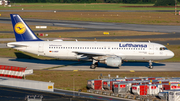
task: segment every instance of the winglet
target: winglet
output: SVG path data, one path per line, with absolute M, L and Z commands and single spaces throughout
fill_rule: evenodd
M 14 32 L 16 39 L 16 41 L 44 41 L 40 39 L 39 39 L 29 27 L 18 14 L 10 14 L 11 19 L 13 27 Z

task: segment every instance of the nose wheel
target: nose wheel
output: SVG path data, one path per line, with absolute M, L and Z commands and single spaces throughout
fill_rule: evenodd
M 153 69 L 153 66 L 149 66 L 150 69 Z
M 153 61 L 149 60 L 149 69 L 153 69 L 152 62 Z

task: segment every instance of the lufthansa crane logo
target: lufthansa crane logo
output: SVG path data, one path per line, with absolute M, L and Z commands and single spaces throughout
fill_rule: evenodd
M 26 30 L 25 25 L 22 23 L 20 22 L 16 24 L 14 28 L 16 33 L 21 34 L 23 34 Z

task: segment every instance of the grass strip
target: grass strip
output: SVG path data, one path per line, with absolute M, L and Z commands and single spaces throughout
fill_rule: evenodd
M 130 4 L 114 3 L 78 3 L 80 4 L 76 3 L 16 3 L 11 5 L 13 6 L 11 7 L 6 6 L 8 7 L 6 7 L 0 6 L 0 9 L 5 10 L 22 10 L 22 8 L 25 10 L 174 10 L 174 7 L 151 7 L 155 4 Z M 152 6 L 150 7 L 144 7 L 146 6 Z M 135 6 L 139 6 L 139 7 L 135 7 Z M 143 7 L 140 7 L 141 5 Z M 132 7 L 129 7 L 130 6 Z

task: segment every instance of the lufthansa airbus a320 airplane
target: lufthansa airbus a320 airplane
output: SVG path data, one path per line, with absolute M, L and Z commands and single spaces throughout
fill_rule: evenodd
M 18 14 L 10 14 L 14 32 L 16 38 L 16 42 L 11 42 L 7 44 L 7 46 L 12 48 L 31 53 L 44 56 L 62 59 L 74 59 L 91 60 L 93 64 L 89 67 L 94 70 L 98 65 L 98 63 L 103 63 L 109 65 L 107 66 L 116 67 L 120 67 L 122 64 L 124 60 L 142 60 L 149 61 L 149 68 L 151 69 L 153 68 L 152 63 L 152 61 L 157 60 L 162 60 L 172 58 L 174 55 L 174 53 L 166 48 L 165 46 L 157 43 L 147 42 L 108 42 L 86 41 L 66 41 L 60 40 L 48 41 L 44 41 L 38 38 Z

